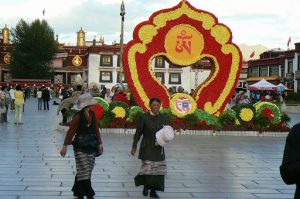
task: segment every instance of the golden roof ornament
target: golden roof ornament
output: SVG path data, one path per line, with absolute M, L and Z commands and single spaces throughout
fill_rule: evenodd
M 85 33 L 82 28 L 82 26 L 79 32 L 77 32 L 77 46 L 85 46 Z
M 8 30 L 6 23 L 5 26 L 2 30 L 3 40 L 3 44 L 9 44 L 10 39 L 9 38 L 9 28 Z

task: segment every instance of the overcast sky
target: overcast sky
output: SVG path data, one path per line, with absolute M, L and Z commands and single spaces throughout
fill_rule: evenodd
M 45 18 L 49 24 L 59 36 L 59 41 L 69 45 L 76 44 L 76 33 L 82 27 L 87 34 L 86 40 L 92 40 L 95 35 L 98 41 L 100 35 L 105 36 L 105 43 L 110 43 L 116 39 L 117 43 L 120 39 L 120 8 L 121 0 L 0 0 L 0 26 L 2 29 L 6 23 L 9 28 L 14 28 L 19 20 L 22 18 L 28 22 L 30 22 L 37 18 L 41 19 Z M 300 42 L 300 0 L 205 0 L 188 0 L 192 5 L 200 9 L 208 11 L 212 13 L 219 18 L 219 22 L 227 25 L 233 33 L 233 42 L 237 44 L 246 44 L 250 45 L 261 44 L 269 48 L 281 48 L 286 49 L 288 39 L 291 35 L 292 43 L 290 47 L 294 48 L 293 43 Z M 171 7 L 176 5 L 181 1 L 177 0 L 124 0 L 126 9 L 125 24 L 125 42 L 132 40 L 132 33 L 136 25 L 141 22 L 147 20 L 152 13 L 158 10 Z M 41 13 L 45 8 L 45 16 Z

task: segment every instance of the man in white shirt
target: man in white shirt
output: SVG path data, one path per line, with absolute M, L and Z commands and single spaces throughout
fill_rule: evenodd
M 10 103 L 11 101 L 10 106 L 10 110 L 14 111 L 15 109 L 15 104 L 14 106 L 15 98 L 15 90 L 13 85 L 9 91 L 9 95 L 11 100 Z
M 43 103 L 42 95 L 42 91 L 40 87 L 37 92 L 38 106 L 38 110 L 42 110 L 42 101 Z

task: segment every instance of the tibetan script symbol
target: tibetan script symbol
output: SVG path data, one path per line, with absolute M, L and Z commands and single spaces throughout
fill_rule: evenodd
M 180 35 L 177 36 L 177 41 L 176 48 L 175 50 L 179 53 L 183 52 L 185 49 L 190 55 L 191 53 L 191 46 L 192 48 L 191 44 L 192 44 L 191 40 L 193 37 L 193 35 L 188 36 L 187 34 L 186 36 L 186 31 L 184 30 L 182 30 Z

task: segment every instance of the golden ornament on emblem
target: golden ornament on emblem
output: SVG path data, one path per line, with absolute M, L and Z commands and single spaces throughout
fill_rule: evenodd
M 11 56 L 10 53 L 7 53 L 4 57 L 4 62 L 7 64 L 9 64 L 11 60 Z
M 79 67 L 77 66 L 81 66 L 82 62 L 82 60 L 80 56 L 76 55 L 72 60 L 73 65 Z

